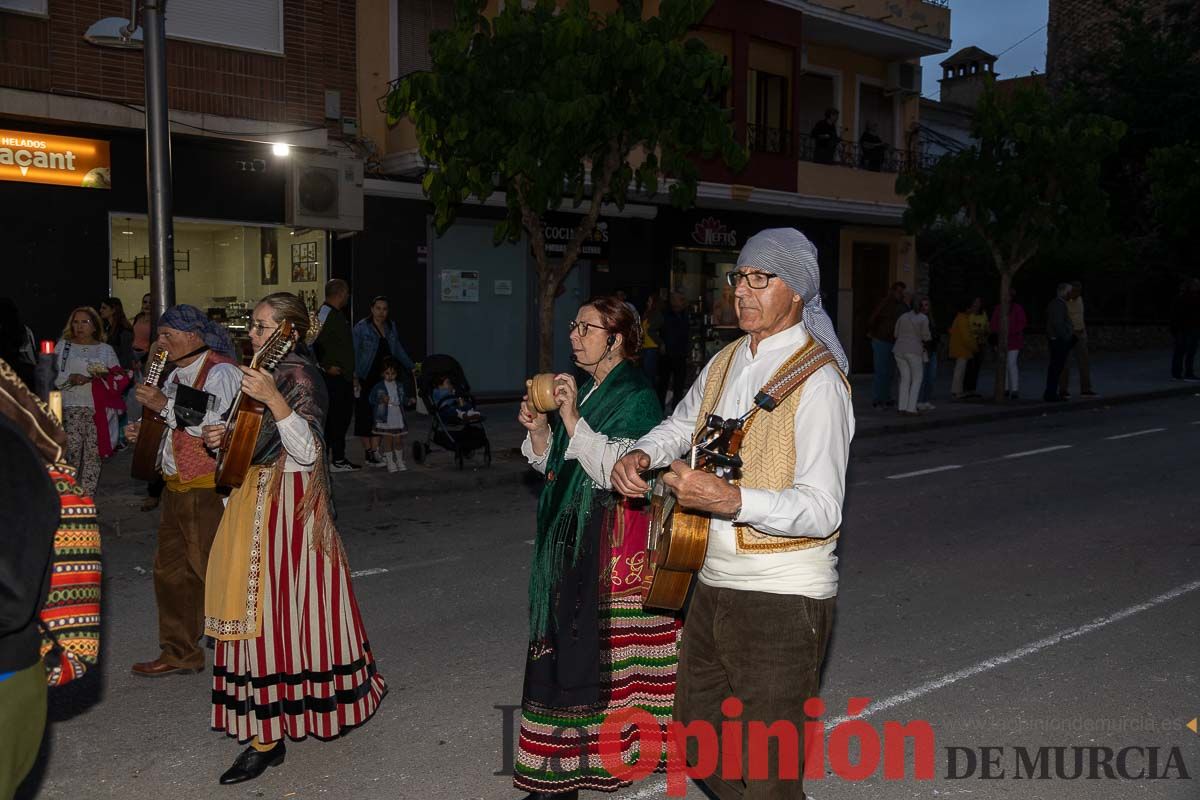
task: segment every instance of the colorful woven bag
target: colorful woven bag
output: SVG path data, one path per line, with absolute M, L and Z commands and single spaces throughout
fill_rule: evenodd
M 98 662 L 100 634 L 101 548 L 100 532 L 93 500 L 82 492 L 76 482 L 76 470 L 64 462 L 47 467 L 60 498 L 61 512 L 59 527 L 55 534 L 48 599 L 40 613 L 40 628 L 42 635 L 41 656 L 47 672 L 48 685 L 56 688 L 81 676 Z

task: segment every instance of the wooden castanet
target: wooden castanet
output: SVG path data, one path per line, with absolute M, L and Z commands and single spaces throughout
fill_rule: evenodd
M 158 456 L 162 440 L 167 428 L 166 421 L 161 413 L 143 407 L 131 467 L 131 477 L 137 480 L 150 481 L 156 477 Z M 168 356 L 166 349 L 160 349 L 150 361 L 144 381 L 144 385 L 158 387 Z
M 216 485 L 218 489 L 228 491 L 241 486 L 250 468 L 263 420 L 264 404 L 239 391 L 230 408 L 225 434 L 217 454 Z M 295 340 L 293 325 L 285 319 L 254 356 L 249 367 L 273 370 L 294 346 Z

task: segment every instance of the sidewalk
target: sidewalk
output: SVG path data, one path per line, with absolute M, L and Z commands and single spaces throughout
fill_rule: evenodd
M 1099 397 L 1083 398 L 1079 396 L 1078 372 L 1072 359 L 1071 398 L 1068 402 L 1046 403 L 1042 401 L 1048 363 L 1045 359 L 1027 359 L 1020 363 L 1020 399 L 997 404 L 993 400 L 995 360 L 986 361 L 981 370 L 977 390 L 983 398 L 967 401 L 954 401 L 949 398 L 954 362 L 939 362 L 936 386 L 930 401 L 937 407 L 915 417 L 900 415 L 895 408 L 875 409 L 871 407 L 872 375 L 855 375 L 852 379 L 857 438 L 986 422 L 1017 417 L 1074 411 L 1180 395 L 1200 394 L 1200 383 L 1173 382 L 1169 376 L 1170 352 L 1163 350 L 1140 351 L 1099 353 L 1091 355 L 1092 384 Z
M 1169 380 L 1169 351 L 1147 351 L 1095 354 L 1092 359 L 1092 379 L 1098 398 L 1078 398 L 1077 373 L 1073 373 L 1072 390 L 1076 394 L 1068 403 L 1042 403 L 1046 365 L 1045 360 L 1030 360 L 1021 364 L 1021 399 L 1000 404 L 991 401 L 994 361 L 984 364 L 977 389 L 984 399 L 956 402 L 948 399 L 953 366 L 940 364 L 936 390 L 931 398 L 936 408 L 917 417 L 902 416 L 894 409 L 871 409 L 871 375 L 855 375 L 852 380 L 857 439 L 1043 414 L 1069 412 L 1166 397 L 1200 393 L 1200 383 L 1182 383 Z M 332 475 L 336 504 L 347 506 L 374 506 L 398 501 L 410 502 L 452 493 L 463 493 L 490 486 L 528 484 L 534 491 L 540 484 L 519 452 L 525 431 L 516 421 L 517 402 L 481 405 L 493 455 L 491 466 L 484 466 L 481 453 L 466 461 L 463 471 L 455 468 L 452 453 L 436 448 L 423 465 L 414 463 L 411 452 L 412 442 L 426 440 L 430 418 L 416 414 L 409 415 L 410 427 L 406 451 L 407 472 L 391 473 L 379 467 Z M 113 510 L 111 503 L 132 511 L 141 501 L 145 487 L 129 478 L 129 450 L 118 454 L 104 466 L 100 495 L 102 504 Z M 348 448 L 351 459 L 361 463 L 362 449 L 356 438 L 351 440 Z

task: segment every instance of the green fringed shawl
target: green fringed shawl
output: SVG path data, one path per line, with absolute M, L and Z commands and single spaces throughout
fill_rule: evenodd
M 563 458 L 570 440 L 564 426 L 560 424 L 555 427 L 550 447 L 546 470 L 547 482 L 540 495 L 537 516 L 537 533 L 529 583 L 531 641 L 541 641 L 547 634 L 556 587 L 565 567 L 577 561 L 582 540 L 594 503 L 594 485 L 578 461 Z M 578 398 L 587 398 L 580 408 L 581 416 L 593 430 L 612 439 L 638 439 L 662 421 L 662 408 L 654 390 L 641 371 L 627 360 L 615 367 L 588 398 L 593 383 L 590 379 L 579 389 Z

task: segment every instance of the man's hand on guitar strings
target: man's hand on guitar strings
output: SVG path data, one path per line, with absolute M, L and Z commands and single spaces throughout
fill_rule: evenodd
M 688 510 L 730 517 L 735 514 L 742 504 L 740 488 L 711 473 L 693 469 L 683 460 L 675 460 L 662 478 L 665 485 L 673 491 L 679 504 Z
M 648 454 L 640 450 L 633 450 L 617 461 L 610 475 L 610 480 L 612 487 L 625 496 L 632 498 L 642 497 L 649 491 L 649 487 L 640 474 L 650 468 L 650 459 Z

